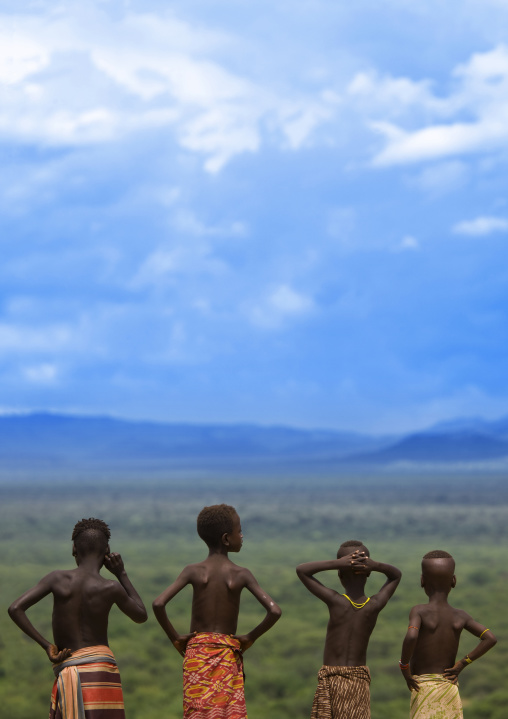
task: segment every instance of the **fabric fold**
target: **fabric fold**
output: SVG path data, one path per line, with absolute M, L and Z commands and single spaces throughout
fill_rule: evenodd
M 419 692 L 412 691 L 410 703 L 410 719 L 463 719 L 462 704 L 460 698 L 458 684 L 454 684 L 442 674 L 413 675 L 419 684 Z
M 244 690 L 243 659 L 239 641 L 230 635 L 204 632 L 195 635 L 188 641 L 183 666 L 183 691 L 184 719 L 247 719 Z
M 119 671 L 113 653 L 108 646 L 98 645 L 77 650 L 66 660 L 52 667 L 56 676 L 52 692 L 49 719 L 125 719 L 123 696 Z
M 314 698 L 311 715 L 311 719 L 370 719 L 370 673 L 368 667 L 364 666 L 351 667 L 347 666 L 329 666 L 323 665 L 318 674 L 318 684 Z

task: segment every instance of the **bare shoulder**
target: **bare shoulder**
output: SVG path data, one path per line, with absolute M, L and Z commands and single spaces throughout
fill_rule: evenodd
M 66 584 L 71 581 L 76 571 L 74 568 L 69 570 L 54 570 L 41 579 L 40 583 L 44 583 L 49 585 L 52 589 L 57 588 L 61 586 Z
M 423 623 L 425 618 L 429 611 L 429 604 L 420 604 L 412 607 L 409 616 L 412 617 L 420 617 Z
M 243 587 L 251 586 L 258 583 L 253 573 L 248 568 L 240 566 L 229 560 L 224 568 L 231 578 L 235 580 L 236 583 Z
M 452 610 L 455 618 L 461 622 L 462 626 L 464 626 L 469 622 L 473 619 L 472 618 L 466 611 L 452 607 L 451 608 Z

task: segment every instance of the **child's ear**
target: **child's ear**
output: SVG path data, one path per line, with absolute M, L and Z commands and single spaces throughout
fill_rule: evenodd
M 421 578 L 421 587 L 424 588 L 424 578 L 422 573 Z
M 73 541 L 72 546 L 72 556 L 75 557 L 77 556 L 77 552 L 75 547 L 75 543 Z
M 454 574 L 451 581 L 451 588 L 455 588 L 456 584 L 456 577 Z
M 224 546 L 229 546 L 229 535 L 227 532 L 222 535 L 221 540 Z
M 109 543 L 108 543 L 105 553 L 105 555 L 109 555 L 111 552 Z

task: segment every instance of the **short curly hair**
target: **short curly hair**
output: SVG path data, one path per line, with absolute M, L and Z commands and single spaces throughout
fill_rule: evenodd
M 85 553 L 105 550 L 108 544 L 111 534 L 109 527 L 104 521 L 94 518 L 84 519 L 76 523 L 72 533 L 72 539 L 77 550 Z
M 447 552 L 443 550 L 433 550 L 424 555 L 423 559 L 439 559 L 444 558 L 449 559 L 453 559 L 452 555 Z
M 225 533 L 232 533 L 234 522 L 239 515 L 234 507 L 224 504 L 207 506 L 202 509 L 197 518 L 197 531 L 199 536 L 210 548 L 220 544 L 221 538 Z
M 362 541 L 351 539 L 353 540 L 348 540 L 342 543 L 339 548 L 337 554 L 338 558 L 341 556 L 346 556 L 349 552 L 343 550 L 353 549 L 363 547 L 366 551 L 368 555 L 370 555 L 369 551 Z

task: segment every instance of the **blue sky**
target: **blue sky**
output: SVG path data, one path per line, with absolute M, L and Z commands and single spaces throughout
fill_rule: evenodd
M 508 189 L 508 5 L 502 0 L 346 2 L 342 0 L 239 0 L 23 2 L 0 0 L 0 283 L 1 411 L 53 410 L 174 421 L 253 422 L 341 428 L 373 432 L 405 431 L 457 416 L 497 417 L 508 413 L 507 351 Z

